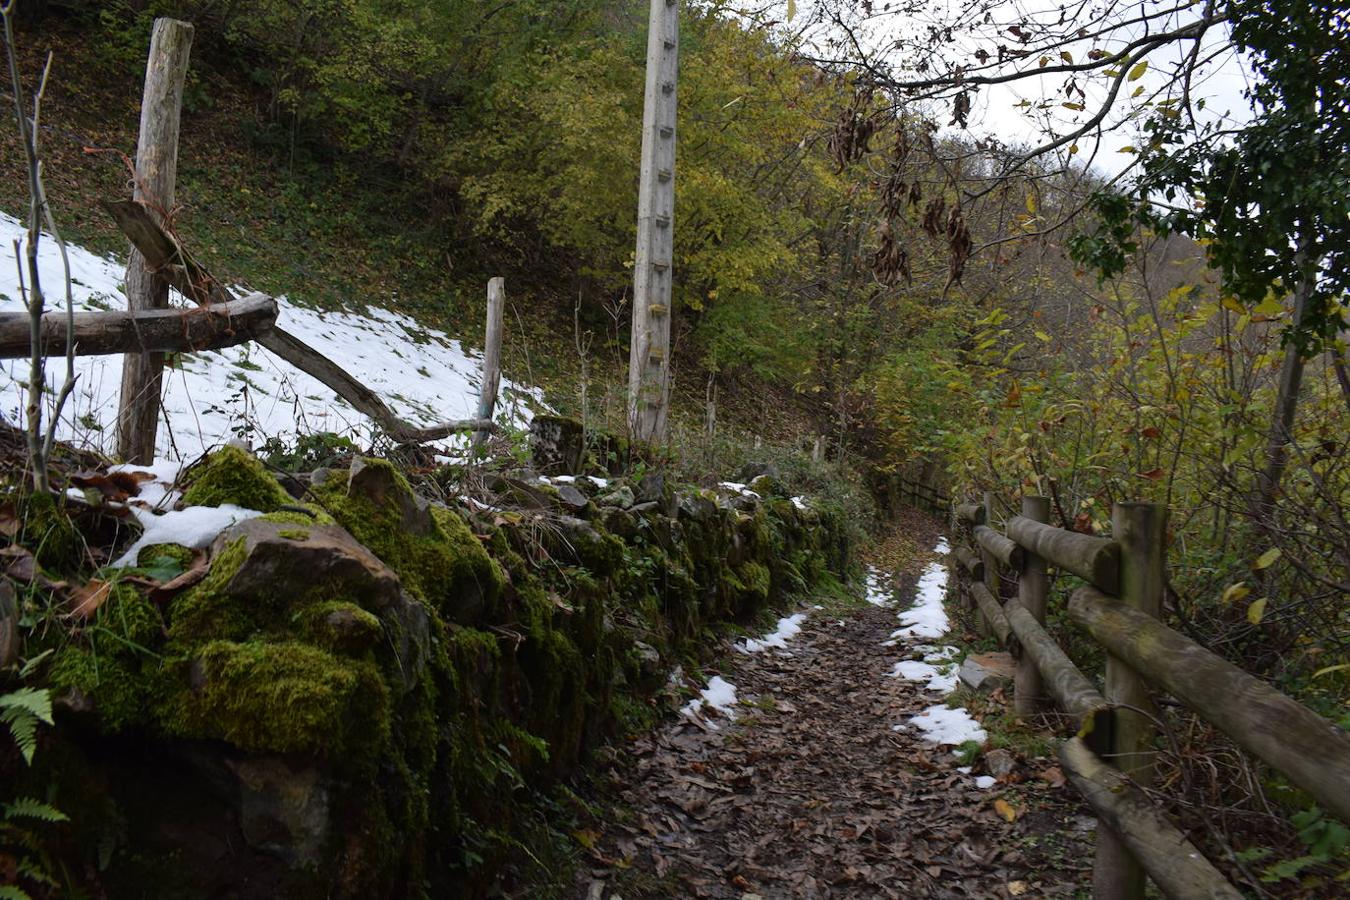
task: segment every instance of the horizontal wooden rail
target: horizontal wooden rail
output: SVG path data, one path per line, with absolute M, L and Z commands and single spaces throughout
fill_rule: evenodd
M 1006 645 L 1012 635 L 1011 625 L 1005 614 L 1002 606 L 987 587 L 983 584 L 976 582 L 971 585 L 970 589 L 979 609 L 984 615 L 990 626 L 999 639 L 1001 643 Z
M 1100 820 L 1120 838 L 1166 896 L 1175 900 L 1239 900 L 1243 896 L 1152 803 L 1147 796 L 1124 775 L 1104 762 L 1079 738 L 1072 738 L 1061 746 L 1059 756 L 1064 772 L 1093 808 Z
M 241 299 L 192 309 L 151 309 L 75 313 L 71 316 L 76 356 L 86 356 L 148 352 L 170 352 L 214 350 L 255 340 L 274 326 L 278 313 L 277 301 L 262 294 L 255 293 Z M 27 312 L 0 312 L 0 358 L 27 358 L 31 352 L 31 320 Z M 41 322 L 41 351 L 46 354 L 65 354 L 68 324 L 66 312 L 53 311 L 43 315 Z
M 1350 740 L 1327 720 L 1253 676 L 1150 617 L 1122 606 L 1117 600 L 1089 587 L 1074 592 L 1069 605 L 1069 616 L 1109 651 L 1153 684 L 1173 695 L 1232 738 L 1238 745 L 1286 775 L 1295 784 L 1308 792 L 1318 803 L 1345 822 L 1350 824 Z
M 984 575 L 984 563 L 971 549 L 965 546 L 957 546 L 954 551 L 956 556 L 964 569 L 975 579 L 982 579 Z
M 1111 746 L 1114 708 L 1079 670 L 1062 650 L 1054 639 L 1017 600 L 1013 599 L 1004 605 L 1003 610 L 1023 653 L 1029 655 L 1043 676 L 1045 688 L 1064 711 L 1079 724 L 1078 735 L 1087 739 L 1094 749 L 1104 752 Z
M 955 511 L 958 519 L 977 526 L 982 526 L 985 522 L 985 510 L 982 505 L 971 503 L 956 505 Z
M 1016 570 L 1021 570 L 1023 562 L 1023 550 L 1017 543 L 985 525 L 977 525 L 973 531 L 974 538 L 980 546 L 1000 562 Z
M 1116 592 L 1119 588 L 1120 548 L 1116 541 L 1069 531 L 1033 521 L 1021 516 L 1015 516 L 1007 522 L 1007 536 L 1026 550 L 1036 554 L 1049 563 L 1081 577 L 1093 585 L 1107 592 Z

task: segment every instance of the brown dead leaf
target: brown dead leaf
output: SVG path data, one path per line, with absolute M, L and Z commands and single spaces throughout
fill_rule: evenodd
M 141 484 L 147 481 L 152 481 L 155 477 L 152 473 L 141 471 L 122 471 L 109 473 L 91 472 L 81 472 L 70 476 L 70 483 L 79 488 L 97 490 L 105 499 L 120 502 L 139 494 Z
M 1007 888 L 1010 895 L 1015 896 L 1023 896 L 1028 892 L 1029 888 L 1028 884 L 1024 881 L 1017 880 L 1008 883 Z
M 11 501 L 0 505 L 0 534 L 11 539 L 17 535 L 22 524 L 16 512 L 15 506 Z
M 94 616 L 99 608 L 107 601 L 111 594 L 112 582 L 93 579 L 84 585 L 73 588 L 70 595 L 71 607 L 71 615 L 87 621 Z
M 1063 787 L 1066 783 L 1066 779 L 1062 770 L 1057 766 L 1051 766 L 1040 773 L 1039 777 L 1051 786 L 1056 788 Z

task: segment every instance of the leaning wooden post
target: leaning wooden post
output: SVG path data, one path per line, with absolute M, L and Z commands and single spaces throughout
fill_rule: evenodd
M 1120 546 L 1120 603 L 1154 618 L 1160 618 L 1165 581 L 1165 534 L 1168 508 L 1158 504 L 1122 503 L 1114 505 L 1112 519 L 1113 538 Z M 1108 655 L 1106 666 L 1105 698 L 1116 707 L 1112 763 L 1142 788 L 1150 787 L 1153 777 L 1154 708 L 1144 679 L 1117 657 Z M 1144 895 L 1146 875 L 1120 838 L 1104 825 L 1098 828 L 1093 894 L 1096 900 L 1140 900 Z
M 190 23 L 162 17 L 154 22 L 143 94 L 135 172 L 134 199 L 145 202 L 160 222 L 173 211 L 181 105 L 194 29 Z M 162 380 L 163 355 L 144 351 L 125 355 L 117 427 L 117 452 L 127 463 L 148 464 L 154 459 Z M 132 248 L 126 276 L 126 292 L 130 311 L 168 306 L 168 283 L 149 270 L 140 252 Z
M 678 0 L 651 0 L 640 175 L 629 378 L 629 420 L 635 440 L 658 444 L 666 439 L 670 383 L 670 349 L 676 145 L 676 81 L 678 66 Z
M 1041 625 L 1045 624 L 1048 587 L 1045 560 L 1036 554 L 1025 551 L 1023 555 L 1023 565 L 1018 577 L 1018 599 L 1021 604 Z M 1043 705 L 1044 691 L 1042 676 L 1031 654 L 1024 651 L 1019 656 L 1014 683 L 1014 706 L 1017 716 L 1031 716 L 1040 711 Z M 1037 496 L 1023 496 L 1021 515 L 1036 522 L 1048 524 L 1050 509 L 1049 499 Z
M 502 327 L 504 312 L 504 277 L 496 277 L 489 279 L 484 352 L 477 419 L 492 421 L 501 380 L 501 355 Z M 477 449 L 487 439 L 488 431 L 475 431 L 471 445 Z

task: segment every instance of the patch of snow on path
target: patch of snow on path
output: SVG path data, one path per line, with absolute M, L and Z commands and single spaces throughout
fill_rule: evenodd
M 909 720 L 908 726 L 918 729 L 925 739 L 939 745 L 959 745 L 969 741 L 976 741 L 982 743 L 987 739 L 987 734 L 977 721 L 963 708 L 951 709 L 944 705 L 936 705 Z
M 944 606 L 949 572 L 943 562 L 935 561 L 927 566 L 919 580 L 914 605 L 897 615 L 903 627 L 893 633 L 886 646 L 914 638 L 941 639 L 951 628 Z M 944 703 L 927 708 L 924 713 L 911 717 L 907 725 L 896 725 L 896 731 L 913 726 L 928 740 L 940 745 L 957 745 L 972 740 L 983 742 L 988 735 L 964 708 L 949 709 Z M 954 658 L 958 651 L 955 647 L 921 644 L 912 648 L 923 655 L 923 660 L 902 660 L 896 664 L 889 676 L 925 683 L 925 688 L 946 695 L 955 689 L 958 679 Z M 952 551 L 945 537 L 940 537 L 933 553 L 945 555 Z
M 190 459 L 241 434 L 248 434 L 256 447 L 268 437 L 290 437 L 302 432 L 331 431 L 359 439 L 370 437 L 374 425 L 319 382 L 254 344 L 178 356 L 178 366 L 165 371 L 162 421 L 156 455 L 161 458 Z M 439 330 L 423 327 L 410 317 L 374 306 L 364 312 L 325 312 L 300 306 L 278 296 L 278 325 L 316 349 L 380 396 L 396 414 L 420 426 L 476 415 L 482 356 Z M 123 362 L 119 355 L 76 358 L 78 381 L 64 413 L 57 438 L 110 451 Z M 102 257 L 68 244 L 76 311 L 126 309 L 123 287 L 126 261 Z M 0 362 L 0 416 L 12 423 L 20 423 L 28 365 L 26 359 Z M 522 427 L 533 417 L 529 407 L 546 408 L 539 390 L 503 380 L 500 406 L 506 409 L 512 423 Z M 39 244 L 39 262 L 50 309 L 64 299 L 63 272 L 57 244 L 47 235 Z M 0 311 L 24 311 L 14 265 L 0 265 Z M 0 213 L 0 247 L 26 240 L 26 228 L 13 217 Z M 66 371 L 63 357 L 48 361 L 48 381 L 59 385 Z
M 946 568 L 941 562 L 933 562 L 927 567 L 918 582 L 916 600 L 912 607 L 900 613 L 898 617 L 903 627 L 892 634 L 892 638 L 919 638 L 934 639 L 941 638 L 950 630 L 950 624 L 944 605 L 947 589 L 948 573 Z
M 884 607 L 892 605 L 894 601 L 890 584 L 890 576 L 878 570 L 870 565 L 866 570 L 865 589 L 866 593 L 865 598 L 868 603 L 875 606 Z
M 681 712 L 688 716 L 698 716 L 704 706 L 712 708 L 729 720 L 736 719 L 735 707 L 737 702 L 736 686 L 719 676 L 714 676 L 699 696 L 682 707 Z M 708 723 L 710 727 L 716 729 L 716 725 Z
M 735 649 L 744 653 L 757 653 L 769 648 L 786 648 L 786 642 L 801 632 L 801 624 L 807 617 L 805 613 L 798 613 L 779 619 L 775 631 L 759 639 L 747 639 L 737 644 Z

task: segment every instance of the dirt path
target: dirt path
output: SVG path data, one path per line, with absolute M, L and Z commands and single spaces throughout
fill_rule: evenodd
M 785 648 L 727 655 L 719 673 L 737 689 L 734 722 L 722 716 L 672 718 L 625 748 L 609 773 L 616 787 L 609 818 L 594 844 L 593 861 L 578 884 L 578 896 L 597 899 L 644 897 L 777 898 L 784 897 L 1034 897 L 1085 893 L 1091 861 L 1091 826 L 1049 758 L 1020 759 L 1013 771 L 988 788 L 976 787 L 976 772 L 963 774 L 950 748 L 938 748 L 904 723 L 943 700 L 920 683 L 889 676 L 896 662 L 911 655 L 905 644 L 884 646 L 897 627 L 897 611 L 910 605 L 916 573 L 901 573 L 897 607 L 865 606 L 843 612 L 806 609 L 807 617 Z

